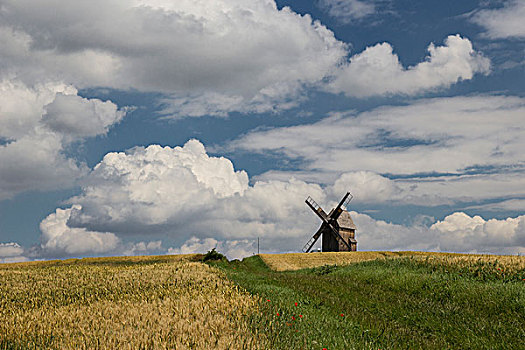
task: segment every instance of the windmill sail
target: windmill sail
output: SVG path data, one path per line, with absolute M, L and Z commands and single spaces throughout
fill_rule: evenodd
M 337 220 L 343 211 L 342 207 L 346 207 L 353 197 L 350 192 L 347 192 L 346 194 L 336 207 L 331 213 L 329 217 L 330 221 L 337 221 Z
M 325 222 L 329 221 L 328 220 L 328 216 L 321 207 L 317 204 L 313 198 L 309 196 L 305 201 L 308 206 Z
M 325 229 L 325 225 L 321 225 L 321 226 L 318 230 L 313 236 L 304 246 L 302 250 L 304 253 L 308 253 L 319 238 Z

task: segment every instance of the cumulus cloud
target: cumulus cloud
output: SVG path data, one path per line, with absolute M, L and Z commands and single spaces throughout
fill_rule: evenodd
M 368 215 L 351 211 L 351 215 L 357 228 L 356 235 L 359 250 L 400 250 L 429 251 L 438 250 L 437 242 L 427 227 L 423 225 L 417 225 L 407 226 L 393 223 L 382 220 L 377 220 Z
M 11 263 L 27 261 L 30 260 L 24 256 L 25 251 L 23 247 L 16 243 L 11 242 L 9 243 L 0 243 L 0 263 Z
M 330 188 L 329 188 L 335 197 L 346 192 L 347 190 L 351 189 L 352 195 L 360 202 L 383 202 L 391 200 L 395 200 L 400 198 L 403 190 L 392 180 L 373 172 L 365 171 L 359 171 L 355 172 L 350 172 L 342 174 L 334 183 Z
M 4 258 L 9 257 L 13 257 L 22 255 L 24 253 L 24 249 L 19 245 L 16 243 L 0 243 L 0 257 Z
M 5 71 L 17 70 L 21 79 L 33 81 L 43 75 L 67 81 L 79 87 L 94 86 L 162 92 L 172 97 L 174 105 L 190 111 L 190 115 L 225 110 L 255 111 L 273 109 L 275 104 L 283 107 L 290 96 L 296 96 L 301 87 L 319 84 L 325 76 L 346 54 L 346 45 L 335 38 L 333 33 L 309 15 L 299 15 L 287 7 L 278 9 L 274 0 L 187 0 L 171 1 L 149 0 L 97 0 L 86 3 L 54 1 L 5 0 L 2 4 L 0 35 L 5 41 Z M 214 96 L 213 102 L 209 102 L 204 96 Z M 284 92 L 284 101 L 278 95 Z
M 110 126 L 119 122 L 125 114 L 124 110 L 119 111 L 117 106 L 110 101 L 103 101 L 96 99 L 88 99 L 75 95 L 65 95 L 59 92 L 53 101 L 44 107 L 46 111 L 43 117 L 43 123 L 52 130 L 60 134 L 76 138 L 91 137 L 107 133 Z
M 365 214 L 351 212 L 358 229 L 357 234 L 360 249 L 367 250 L 411 250 L 480 253 L 516 254 L 525 252 L 525 216 L 500 220 L 494 219 L 486 220 L 478 216 L 470 216 L 462 212 L 456 212 L 447 216 L 441 221 L 437 221 L 429 227 L 419 224 L 408 226 L 390 223 L 382 220 L 376 220 Z
M 50 83 L 28 86 L 17 80 L 2 80 L 0 84 L 0 138 L 7 141 L 0 145 L 0 199 L 9 198 L 18 193 L 31 190 L 49 190 L 71 187 L 78 178 L 87 173 L 87 166 L 65 155 L 64 149 L 70 142 L 106 133 L 109 127 L 120 121 L 126 113 L 126 109 L 119 110 L 116 105 L 109 101 L 104 102 L 97 99 L 86 99 L 77 95 L 77 91 L 73 86 L 62 83 Z
M 388 43 L 380 43 L 366 49 L 362 52 L 351 57 L 348 63 L 340 68 L 334 78 L 327 87 L 329 91 L 337 93 L 341 92 L 348 96 L 365 97 L 377 95 L 384 95 L 403 94 L 412 95 L 449 86 L 461 80 L 469 80 L 477 73 L 488 74 L 490 67 L 490 61 L 474 50 L 471 43 L 467 38 L 463 38 L 459 35 L 451 35 L 446 38 L 443 46 L 435 46 L 432 42 L 428 48 L 429 54 L 425 61 L 404 69 L 397 55 L 393 53 L 393 47 Z
M 75 205 L 67 209 L 58 209 L 47 217 L 40 223 L 41 237 L 41 247 L 43 254 L 56 256 L 63 254 L 67 255 L 98 254 L 104 253 L 115 250 L 120 243 L 119 238 L 112 233 L 91 232 L 83 228 L 71 228 L 66 224 L 70 218 L 72 211 L 76 211 L 81 210 L 81 206 Z
M 525 24 L 523 19 L 525 18 L 525 2 L 518 0 L 512 0 L 504 3 L 504 6 L 496 9 L 485 9 L 475 12 L 471 18 L 472 21 L 485 28 L 487 36 L 492 39 L 510 38 L 525 39 Z
M 404 68 L 388 43 L 377 44 L 354 56 L 347 63 L 348 45 L 336 39 L 333 32 L 307 14 L 299 15 L 288 7 L 278 8 L 274 0 L 186 0 L 172 1 L 150 0 L 95 0 L 88 3 L 57 1 L 4 0 L 2 4 L 0 34 L 3 44 L 3 60 L 0 64 L 0 77 L 15 75 L 29 85 L 46 80 L 64 81 L 79 87 L 105 87 L 123 90 L 163 92 L 164 115 L 174 117 L 212 115 L 220 116 L 236 111 L 247 113 L 277 112 L 299 105 L 311 87 L 359 97 L 389 94 L 416 94 L 472 78 L 475 73 L 488 73 L 489 62 L 473 49 L 469 40 L 458 36 L 447 37 L 444 46 L 429 45 L 429 59 L 413 67 Z M 345 13 L 357 18 L 368 15 L 374 9 L 372 4 L 355 0 L 323 0 L 330 13 Z
M 349 189 L 365 201 L 377 202 L 410 196 L 410 190 L 389 179 L 370 172 L 359 172 L 343 174 L 331 184 L 324 187 L 291 178 L 286 180 L 256 181 L 251 186 L 245 172 L 235 170 L 229 159 L 208 156 L 203 145 L 198 140 L 190 140 L 182 147 L 162 147 L 153 145 L 145 148 L 135 148 L 124 153 L 108 153 L 85 180 L 81 194 L 68 200 L 74 205 L 69 209 L 59 209 L 42 222 L 42 249 L 47 252 L 69 254 L 126 251 L 133 254 L 148 250 L 161 250 L 161 242 L 137 243 L 124 249 L 121 239 L 140 233 L 142 237 L 163 235 L 179 245 L 169 249 L 168 253 L 181 253 L 206 252 L 215 246 L 231 258 L 252 255 L 257 237 L 261 239 L 264 252 L 298 251 L 319 225 L 319 220 L 303 202 L 309 194 L 328 211 L 337 203 L 342 193 Z M 452 231 L 439 222 L 430 228 L 423 224 L 407 226 L 385 222 L 353 211 L 354 220 L 358 226 L 360 249 L 384 249 L 447 250 L 452 249 L 446 242 Z M 476 229 L 471 237 L 458 247 L 466 251 L 482 251 L 488 230 L 482 234 Z M 515 252 L 521 246 L 519 232 L 513 229 L 519 237 L 514 240 L 508 238 L 493 251 Z M 458 222 L 447 216 L 443 222 Z M 418 221 L 436 223 L 433 219 Z M 486 224 L 486 230 L 492 229 L 492 224 Z M 498 235 L 496 228 L 489 234 Z M 458 235 L 461 230 L 471 228 L 457 228 Z
M 45 111 L 44 107 L 53 102 L 57 94 L 74 95 L 78 92 L 73 86 L 61 83 L 55 83 L 39 84 L 32 88 L 15 79 L 5 79 L 0 82 L 0 105 L 1 109 L 0 126 L 0 137 L 9 140 L 15 140 L 24 136 L 36 126 L 40 122 Z
M 219 253 L 226 255 L 230 259 L 240 259 L 255 254 L 255 245 L 253 240 L 243 240 L 223 241 L 219 241 L 213 238 L 208 238 L 200 239 L 196 237 L 191 237 L 178 248 L 168 248 L 168 254 L 186 254 L 205 253 L 215 248 Z
M 162 241 L 158 240 L 156 241 L 152 241 L 146 242 L 142 241 L 137 243 L 130 243 L 121 247 L 123 249 L 122 255 L 130 256 L 139 255 L 147 255 L 153 252 L 160 253 L 162 250 Z
M 83 228 L 73 227 L 69 225 L 72 214 L 82 209 L 80 205 L 74 205 L 65 209 L 58 208 L 52 213 L 47 216 L 40 224 L 41 237 L 40 238 L 41 243 L 37 246 L 33 246 L 28 250 L 26 255 L 33 259 L 52 258 L 77 257 L 93 255 L 145 255 L 153 253 L 163 253 L 166 251 L 162 247 L 162 241 L 158 240 L 152 241 L 126 242 L 115 234 L 111 232 L 96 232 Z
M 331 17 L 333 17 L 342 23 L 349 23 L 355 20 L 361 19 L 375 13 L 376 9 L 374 3 L 370 1 L 350 0 L 319 0 L 318 6 L 325 10 Z
M 512 254 L 521 253 L 525 252 L 525 216 L 519 216 L 515 218 L 509 218 L 502 220 L 493 219 L 485 220 L 479 216 L 472 217 L 462 212 L 458 212 L 445 217 L 443 221 L 439 221 L 431 226 L 430 229 L 438 234 L 439 248 L 446 251 L 490 252 L 496 252 Z
M 316 194 L 321 201 L 325 197 L 320 187 L 291 179 L 286 182 L 258 182 L 251 186 L 247 174 L 243 171 L 235 171 L 232 162 L 226 158 L 210 157 L 201 143 L 196 140 L 190 140 L 182 147 L 164 147 L 153 145 L 146 148 L 135 148 L 125 153 L 108 153 L 85 180 L 82 195 L 70 199 L 70 203 L 80 204 L 83 209 L 74 212 L 68 224 L 74 227 L 81 227 L 100 232 L 112 232 L 122 235 L 144 232 L 171 234 L 188 240 L 192 235 L 202 239 L 211 237 L 231 240 L 272 235 L 276 228 L 290 235 L 301 236 L 304 223 L 297 225 L 288 219 L 291 215 L 305 215 L 303 202 L 308 194 Z
M 0 263 L 14 263 L 25 262 L 30 261 L 30 259 L 26 257 L 22 256 L 18 256 L 20 257 L 12 257 L 4 258 L 0 258 Z
M 182 147 L 163 147 L 154 145 L 144 148 L 138 147 L 123 153 L 109 153 L 104 158 L 83 181 L 81 194 L 69 200 L 73 208 L 63 210 L 59 209 L 42 222 L 42 248 L 57 254 L 58 249 L 70 255 L 83 247 L 92 252 L 105 252 L 119 248 L 119 237 L 129 237 L 134 234 L 164 235 L 182 244 L 192 237 L 202 240 L 214 238 L 230 256 L 237 257 L 244 251 L 252 251 L 251 245 L 256 238 L 272 238 L 267 249 L 293 249 L 297 243 L 289 238 L 301 239 L 317 225 L 316 218 L 310 214 L 303 200 L 310 194 L 322 203 L 333 204 L 334 200 L 329 199 L 320 186 L 292 179 L 285 181 L 259 181 L 250 186 L 247 174 L 243 171 L 236 171 L 230 160 L 220 157 L 210 157 L 201 143 L 191 139 Z M 83 234 L 90 243 L 80 243 Z
M 45 133 L 43 135 L 31 134 L 27 136 L 0 146 L 0 186 L 0 199 L 10 198 L 19 193 L 32 190 L 44 191 L 70 187 L 74 185 L 76 180 L 87 173 L 87 167 L 67 157 L 62 153 L 63 147 L 60 137 L 53 134 Z

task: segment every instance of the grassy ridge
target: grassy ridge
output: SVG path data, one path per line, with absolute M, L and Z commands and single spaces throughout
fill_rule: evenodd
M 252 257 L 241 262 L 221 263 L 230 279 L 249 291 L 259 295 L 265 300 L 258 324 L 259 330 L 266 330 L 266 336 L 274 349 L 368 349 L 446 349 L 521 349 L 525 338 L 525 285 L 523 268 L 505 272 L 496 262 L 472 261 L 454 266 L 450 261 L 432 261 L 406 258 L 369 261 L 341 267 L 327 266 L 295 271 L 279 272 L 270 270 L 259 257 Z
M 297 253 L 283 254 L 261 254 L 260 256 L 263 260 L 272 270 L 279 271 L 299 270 L 306 268 L 311 268 L 326 265 L 348 265 L 353 263 L 380 259 L 403 258 L 409 258 L 413 260 L 424 260 L 426 264 L 439 265 L 447 265 L 454 269 L 459 268 L 480 268 L 484 269 L 489 267 L 491 271 L 493 267 L 499 268 L 504 273 L 515 275 L 517 272 L 525 270 L 525 257 L 512 255 L 463 254 L 453 253 L 424 252 L 402 251 L 398 252 L 382 251 L 360 251 L 349 254 L 345 252 L 325 252 L 321 254 L 312 253 L 312 254 Z
M 251 349 L 266 348 L 263 336 L 252 334 L 249 323 L 252 313 L 258 314 L 259 303 L 256 298 L 238 289 L 218 270 L 198 262 L 191 262 L 196 256 L 162 256 L 154 257 L 105 258 L 27 263 L 0 266 L 0 349 L 164 349 L 168 348 L 185 349 Z

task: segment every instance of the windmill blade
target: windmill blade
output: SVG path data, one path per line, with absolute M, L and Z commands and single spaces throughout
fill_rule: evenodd
M 306 204 L 324 221 L 322 222 L 328 223 L 328 216 L 320 206 L 309 196 L 305 201 Z
M 352 200 L 353 196 L 350 192 L 347 192 L 345 196 L 343 198 L 339 203 L 336 208 L 332 211 L 330 217 L 329 215 L 329 220 L 332 221 L 336 221 L 343 211 L 342 206 L 346 207 L 347 204 Z
M 329 230 L 336 239 L 341 241 L 346 245 L 349 250 L 350 251 L 351 251 L 351 247 L 350 247 L 349 243 L 344 240 L 336 229 L 329 223 L 327 225 L 329 229 Z
M 304 246 L 302 250 L 304 253 L 308 253 L 324 231 L 326 230 L 326 225 L 327 224 L 323 223 L 318 230 L 312 237 Z

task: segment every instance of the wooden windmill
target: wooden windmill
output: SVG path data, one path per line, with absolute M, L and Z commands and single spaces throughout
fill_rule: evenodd
M 355 239 L 355 234 L 356 228 L 351 217 L 349 212 L 344 208 L 350 202 L 353 197 L 348 191 L 336 208 L 332 209 L 328 215 L 324 211 L 310 196 L 305 201 L 308 206 L 321 218 L 322 222 L 321 226 L 309 241 L 303 246 L 303 252 L 309 252 L 321 235 L 323 236 L 322 245 L 322 252 L 330 251 L 334 252 L 343 251 L 357 251 L 357 242 Z

